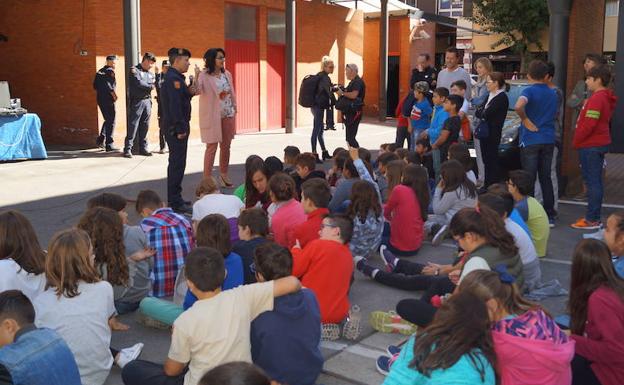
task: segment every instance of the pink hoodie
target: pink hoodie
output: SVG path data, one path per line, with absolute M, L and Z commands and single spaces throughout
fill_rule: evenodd
M 501 331 L 492 330 L 492 333 L 497 360 L 497 365 L 502 385 L 571 385 L 572 375 L 570 363 L 573 358 L 575 342 L 571 340 L 561 343 L 556 343 L 549 339 L 536 339 L 514 336 Z

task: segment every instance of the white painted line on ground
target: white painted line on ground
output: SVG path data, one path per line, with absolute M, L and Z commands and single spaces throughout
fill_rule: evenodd
M 321 348 L 337 351 L 345 352 L 367 358 L 376 359 L 385 352 L 380 349 L 374 349 L 365 347 L 361 344 L 349 345 L 345 343 L 336 342 L 332 341 L 321 341 Z
M 548 262 L 558 264 L 568 265 L 572 265 L 572 262 L 567 260 L 560 260 L 549 258 L 543 257 L 545 258 L 539 258 L 540 261 Z
M 587 206 L 587 202 L 583 202 L 566 200 L 559 200 L 560 203 L 581 206 Z M 612 204 L 603 203 L 602 206 L 603 207 L 609 208 L 624 209 L 624 205 Z

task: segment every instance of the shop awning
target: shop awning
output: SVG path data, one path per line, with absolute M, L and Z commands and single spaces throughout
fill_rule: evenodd
M 359 10 L 366 14 L 373 13 L 381 13 L 381 0 L 328 0 L 328 3 L 342 6 L 347 8 Z M 419 10 L 398 0 L 388 0 L 388 13 L 399 12 L 406 12 L 415 11 Z

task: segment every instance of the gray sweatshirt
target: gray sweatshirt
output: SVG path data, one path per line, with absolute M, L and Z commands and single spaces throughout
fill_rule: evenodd
M 439 215 L 444 215 L 448 223 L 456 213 L 463 208 L 469 207 L 470 208 L 474 208 L 477 202 L 476 197 L 472 198 L 468 196 L 468 191 L 461 187 L 454 191 L 443 193 L 439 187 L 436 187 L 432 203 L 433 213 Z

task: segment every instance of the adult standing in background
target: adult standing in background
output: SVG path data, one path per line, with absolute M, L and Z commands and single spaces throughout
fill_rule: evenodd
M 435 68 L 430 65 L 430 55 L 427 53 L 422 53 L 418 55 L 416 63 L 416 67 L 412 70 L 410 82 L 410 90 L 413 90 L 414 86 L 417 82 L 422 81 L 426 82 L 429 86 L 430 92 L 428 95 L 432 95 L 433 90 L 436 88 L 436 83 L 437 72 Z
M 113 133 L 115 122 L 116 113 L 115 108 L 115 103 L 118 98 L 116 92 L 115 64 L 117 59 L 116 55 L 110 55 L 106 57 L 106 65 L 97 72 L 93 82 L 93 86 L 97 94 L 97 103 L 104 119 L 100 133 L 96 140 L 97 147 L 104 147 L 107 152 L 119 150 L 113 146 Z
M 217 147 L 220 147 L 220 153 L 219 164 L 221 185 L 231 189 L 233 185 L 228 176 L 228 171 L 230 155 L 230 146 L 235 134 L 235 118 L 237 107 L 233 79 L 231 73 L 225 69 L 225 51 L 221 48 L 210 48 L 204 55 L 205 69 L 201 72 L 199 67 L 195 66 L 195 73 L 197 81 L 193 90 L 196 94 L 200 94 L 199 103 L 199 123 L 202 142 L 206 144 L 204 159 L 204 177 L 210 177 L 212 173 Z
M 332 94 L 331 90 L 332 84 L 329 74 L 333 73 L 335 65 L 332 59 L 328 56 L 323 56 L 321 63 L 321 70 L 317 75 L 319 78 L 314 104 L 311 109 L 313 116 L 313 129 L 311 137 L 311 149 L 316 158 L 317 163 L 322 163 L 318 156 L 317 149 L 317 141 L 321 148 L 323 160 L 332 159 L 325 146 L 323 135 L 323 119 L 325 114 L 325 110 L 330 107 L 331 103 Z
M 159 128 L 159 139 L 160 153 L 164 155 L 164 151 L 166 143 L 166 137 L 165 139 L 166 130 L 164 127 L 162 118 L 162 109 L 161 105 L 160 92 L 162 85 L 164 82 L 165 76 L 170 66 L 169 60 L 162 60 L 162 71 L 161 73 L 156 65 L 155 70 L 156 78 L 155 82 L 157 106 L 158 108 L 157 113 Z
M 184 48 L 172 48 L 168 51 L 169 61 L 171 66 L 166 75 L 161 90 L 163 119 L 166 130 L 166 139 L 169 149 L 167 176 L 167 188 L 168 206 L 178 213 L 192 213 L 190 202 L 183 200 L 181 184 L 184 176 L 186 162 L 191 113 L 191 99 L 193 94 L 186 83 L 186 79 L 183 74 L 187 72 L 190 65 L 189 60 L 191 56 L 190 51 Z
M 365 94 L 365 84 L 361 77 L 358 74 L 358 68 L 356 64 L 347 64 L 345 70 L 346 78 L 350 81 L 345 90 L 339 89 L 336 91 L 338 95 L 351 100 L 354 107 L 343 112 L 346 129 L 346 140 L 351 148 L 359 148 L 359 144 L 356 139 L 356 137 L 362 116 L 362 111 Z
M 487 82 L 493 70 L 492 62 L 487 57 L 479 57 L 474 64 L 474 68 L 478 75 L 477 82 L 472 89 L 472 95 L 468 95 L 468 97 L 472 97 L 471 104 L 473 108 L 477 108 L 487 102 L 488 98 L 491 93 Z M 481 141 L 473 135 L 473 141 L 476 154 L 476 159 L 478 174 L 477 184 L 480 186 L 484 184 L 486 172 L 482 155 L 484 153 L 481 149 Z M 475 126 L 473 125 L 472 130 L 474 135 Z
M 451 84 L 459 80 L 464 80 L 466 83 L 466 98 L 470 101 L 472 89 L 471 88 L 471 78 L 469 73 L 464 68 L 459 66 L 459 62 L 463 61 L 463 56 L 457 48 L 453 47 L 446 48 L 445 57 L 445 68 L 438 73 L 437 80 L 437 87 L 444 87 L 450 90 Z
M 152 156 L 151 152 L 149 152 L 146 138 L 148 130 L 152 104 L 151 97 L 151 92 L 154 87 L 155 81 L 155 75 L 150 71 L 154 65 L 156 59 L 153 53 L 145 53 L 141 62 L 131 68 L 131 73 L 129 77 L 129 99 L 130 104 L 128 107 L 129 121 L 124 146 L 124 157 L 128 158 L 132 158 L 132 149 L 138 131 L 138 138 L 139 154 L 145 156 Z

